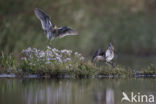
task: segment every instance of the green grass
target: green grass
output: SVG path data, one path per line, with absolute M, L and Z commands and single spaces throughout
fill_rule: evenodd
M 0 73 L 7 72 L 8 73 L 16 70 L 18 68 L 16 67 L 18 64 L 16 58 L 12 55 L 4 54 L 2 51 L 0 58 Z
M 115 77 L 134 77 L 134 74 L 133 69 L 130 69 L 117 65 L 113 68 L 113 67 L 106 64 L 100 65 L 102 66 L 97 66 L 89 61 L 86 61 L 86 60 L 82 62 L 80 61 L 69 61 L 68 63 L 64 63 L 60 64 L 56 63 L 45 64 L 44 62 L 38 63 L 40 62 L 36 62 L 35 65 L 30 65 L 30 61 L 25 60 L 17 60 L 17 58 L 12 55 L 6 55 L 3 53 L 2 52 L 0 59 L 0 74 L 5 73 L 9 74 L 10 73 L 14 73 L 17 75 L 22 76 L 30 74 L 37 74 L 41 76 L 48 76 L 57 78 L 58 77 L 64 77 L 68 75 L 69 76 L 74 78 L 89 77 L 101 77 L 99 76 L 105 77 L 103 76 L 108 77 L 112 76 Z M 142 69 L 142 70 L 137 72 L 137 74 L 142 74 L 146 75 L 147 74 L 149 75 L 156 74 L 156 67 L 155 65 L 151 65 L 146 68 Z M 69 66 L 70 65 L 72 66 Z
M 155 73 L 156 75 L 156 65 L 150 64 L 152 65 L 147 66 L 147 67 L 142 69 L 142 72 L 139 73 L 146 74 L 150 74 L 148 75 Z

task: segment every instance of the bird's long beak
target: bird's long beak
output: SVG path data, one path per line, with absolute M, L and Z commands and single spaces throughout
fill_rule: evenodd
M 72 34 L 74 35 L 78 35 L 78 32 L 74 30 L 72 30 Z

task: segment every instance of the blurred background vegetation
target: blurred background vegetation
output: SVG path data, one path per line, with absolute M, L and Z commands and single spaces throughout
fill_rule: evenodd
M 19 53 L 23 49 L 29 47 L 44 48 L 48 43 L 44 32 L 41 28 L 40 21 L 35 17 L 34 12 L 34 8 L 40 8 L 47 12 L 47 14 L 51 17 L 52 23 L 53 23 L 59 26 L 67 26 L 71 27 L 75 29 L 79 32 L 79 36 L 68 36 L 62 39 L 55 39 L 51 46 L 60 49 L 66 48 L 81 52 L 87 56 L 93 54 L 96 49 L 101 48 L 106 48 L 107 44 L 111 41 L 114 45 L 117 51 L 122 54 L 148 55 L 152 54 L 156 54 L 156 19 L 156 0 L 24 0 L 1 0 L 0 3 L 0 51 L 4 51 L 6 53 Z

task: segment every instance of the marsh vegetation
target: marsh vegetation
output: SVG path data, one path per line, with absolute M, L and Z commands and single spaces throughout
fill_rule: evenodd
M 156 66 L 152 65 L 150 65 L 144 69 L 141 69 L 140 71 L 118 65 L 115 65 L 115 68 L 110 65 L 109 65 L 104 62 L 99 63 L 97 62 L 94 63 L 89 60 L 86 59 L 83 55 L 78 52 L 74 52 L 71 50 L 63 49 L 65 50 L 59 50 L 55 48 L 52 48 L 49 46 L 43 50 L 40 50 L 36 48 L 30 48 L 30 47 L 22 51 L 19 57 L 16 57 L 12 55 L 5 55 L 3 52 L 1 57 L 0 58 L 0 74 L 5 73 L 7 74 L 14 73 L 18 76 L 22 77 L 26 75 L 32 74 L 36 74 L 40 77 L 46 77 L 44 76 L 53 77 L 60 77 L 64 78 L 68 76 L 69 77 L 73 78 L 90 77 L 134 77 L 137 75 L 155 75 L 156 73 Z
M 156 51 L 156 46 L 155 48 L 156 40 L 155 29 L 156 25 L 155 14 L 155 0 L 139 0 L 128 1 L 122 0 L 94 0 L 91 2 L 88 0 L 68 0 L 64 1 L 50 0 L 44 1 L 46 0 L 33 1 L 29 0 L 25 1 L 15 0 L 14 1 L 8 0 L 7 1 L 1 0 L 0 3 L 0 20 L 0 52 L 1 50 L 0 59 L 0 73 L 9 73 L 24 74 L 28 73 L 35 74 L 39 74 L 43 75 L 50 74 L 66 73 L 74 75 L 89 75 L 108 74 L 126 74 L 137 73 L 136 69 L 124 67 L 117 63 L 117 66 L 113 69 L 109 66 L 103 63 L 100 67 L 90 62 L 90 58 L 93 54 L 98 48 L 104 48 L 105 50 L 107 44 L 111 41 L 114 45 L 115 49 L 119 54 L 119 58 L 124 54 L 137 56 L 138 55 L 146 56 L 155 55 Z M 33 11 L 36 7 L 40 8 L 46 11 L 51 18 L 52 22 L 61 26 L 65 25 L 70 26 L 77 30 L 79 33 L 79 35 L 74 37 L 70 36 L 62 39 L 57 39 L 53 40 L 51 47 L 59 51 L 63 51 L 65 49 L 72 52 L 72 54 L 77 51 L 82 54 L 85 59 L 83 61 L 73 55 L 68 57 L 64 56 L 62 60 L 58 57 L 51 57 L 57 60 L 51 60 L 43 58 L 39 58 L 33 53 L 33 59 L 29 59 L 31 58 L 25 54 L 26 57 L 23 56 L 22 50 L 28 47 L 36 47 L 34 48 L 30 48 L 34 51 L 42 51 L 38 54 L 44 55 L 47 50 L 45 47 L 49 45 L 47 41 L 43 31 L 41 28 L 40 23 L 34 15 Z M 139 73 L 155 74 L 155 63 L 148 63 L 148 66 L 140 69 Z

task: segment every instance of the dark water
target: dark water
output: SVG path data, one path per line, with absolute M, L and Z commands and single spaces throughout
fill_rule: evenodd
M 141 56 L 127 55 L 120 55 L 116 57 L 114 61 L 116 63 L 123 66 L 133 68 L 131 69 L 140 70 L 143 68 L 147 68 L 146 67 L 152 64 L 156 64 L 156 55 L 146 56 Z
M 139 96 L 143 95 L 147 95 L 147 97 L 152 94 L 155 98 L 156 96 L 156 79 L 147 79 L 142 78 L 136 79 L 58 79 L 60 80 L 54 79 L 28 79 L 0 78 L 0 104 L 136 104 L 156 104 L 156 100 L 154 103 L 145 102 L 145 101 L 141 103 L 132 102 L 128 103 L 127 101 L 121 102 L 123 95 L 122 93 L 124 92 L 130 97 L 133 91 L 135 95 Z M 126 67 L 132 67 L 130 68 L 141 70 L 141 68 L 145 67 L 148 65 L 152 64 L 156 64 L 156 56 L 143 57 L 135 56 L 118 56 L 121 57 L 114 60 L 117 64 L 120 64 Z M 145 97 L 144 100 L 146 100 Z
M 144 94 L 148 95 L 146 96 L 152 95 L 156 97 L 156 79 L 58 79 L 60 80 L 52 79 L 7 79 L 1 78 L 0 81 L 0 104 L 136 104 L 134 103 L 129 103 L 125 101 L 121 103 L 122 94 L 124 91 L 129 97 L 132 91 L 136 94 L 140 93 L 140 95 Z M 147 103 L 143 102 L 145 103 L 138 103 L 141 104 L 156 104 L 156 102 L 154 103 Z

